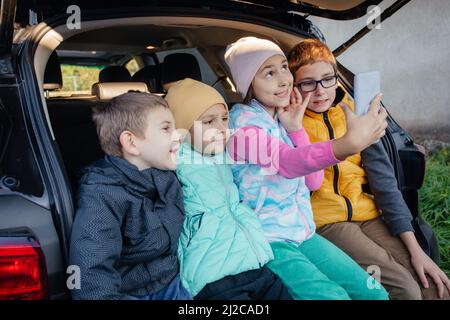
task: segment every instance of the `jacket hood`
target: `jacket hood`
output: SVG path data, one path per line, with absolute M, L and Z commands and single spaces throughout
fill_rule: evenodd
M 171 171 L 160 170 L 155 168 L 149 168 L 144 170 L 140 170 L 134 165 L 123 158 L 107 155 L 102 159 L 97 161 L 85 168 L 83 177 L 79 184 L 90 184 L 114 186 L 123 187 L 132 193 L 137 194 L 145 194 L 154 199 L 157 195 L 165 203 L 165 195 L 173 185 L 176 185 L 176 175 Z

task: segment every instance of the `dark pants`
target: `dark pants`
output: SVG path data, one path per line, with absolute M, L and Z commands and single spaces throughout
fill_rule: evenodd
M 205 286 L 194 298 L 196 300 L 293 300 L 282 280 L 268 268 L 265 266 L 259 269 L 243 272 L 236 275 L 228 276 Z

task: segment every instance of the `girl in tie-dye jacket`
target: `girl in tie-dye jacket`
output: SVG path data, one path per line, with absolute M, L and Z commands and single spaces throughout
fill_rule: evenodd
M 323 178 L 323 169 L 336 164 L 350 154 L 360 151 L 348 147 L 359 131 L 335 140 L 311 144 L 305 130 L 301 126 L 303 114 L 310 96 L 303 101 L 299 91 L 293 88 L 293 77 L 288 68 L 286 58 L 282 50 L 270 41 L 247 36 L 228 46 L 225 57 L 238 90 L 244 99 L 244 104 L 235 104 L 230 112 L 230 127 L 234 133 L 227 146 L 228 152 L 235 161 L 232 167 L 235 182 L 238 186 L 241 200 L 255 210 L 266 236 L 271 244 L 275 258 L 267 265 L 285 282 L 294 298 L 301 299 L 387 299 L 387 294 L 383 287 L 363 270 L 347 255 L 325 239 L 315 233 L 315 227 L 310 200 L 310 191 L 320 188 Z

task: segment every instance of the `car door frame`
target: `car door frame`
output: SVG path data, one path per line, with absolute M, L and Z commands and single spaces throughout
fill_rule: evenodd
M 59 299 L 68 297 L 68 291 L 65 285 L 66 269 L 68 262 L 68 241 L 72 220 L 70 215 L 73 211 L 71 196 L 64 183 L 65 175 L 59 163 L 60 158 L 56 151 L 42 106 L 41 94 L 31 61 L 33 50 L 31 41 L 17 43 L 13 41 L 17 0 L 2 0 L 0 32 L 2 41 L 0 52 L 0 102 L 11 121 L 11 130 L 3 146 L 5 150 L 1 166 L 6 169 L 1 180 L 16 181 L 15 185 L 2 183 L 0 187 L 0 207 L 9 209 L 2 212 L 0 223 L 0 236 L 13 238 L 25 235 L 36 240 L 45 255 L 45 272 L 49 278 L 46 284 L 47 298 Z M 32 176 L 41 188 L 36 191 L 24 190 L 24 180 L 10 175 L 11 169 L 23 170 L 23 176 Z M 8 167 L 3 166 L 3 161 L 8 158 Z

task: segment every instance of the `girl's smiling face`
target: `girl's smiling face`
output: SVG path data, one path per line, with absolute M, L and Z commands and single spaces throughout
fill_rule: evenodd
M 320 61 L 300 67 L 295 73 L 295 84 L 312 82 L 310 80 L 316 81 L 321 80 L 325 81 L 329 78 L 335 76 L 335 72 L 332 65 L 328 62 Z M 307 108 L 315 112 L 319 113 L 327 111 L 335 100 L 336 94 L 337 83 L 331 87 L 325 88 L 320 84 L 318 83 L 316 88 L 313 92 L 309 102 Z M 300 92 L 303 98 L 308 94 L 299 89 Z
M 258 70 L 252 82 L 251 87 L 254 97 L 263 105 L 270 110 L 271 108 L 286 107 L 290 102 L 290 98 L 293 86 L 293 77 L 290 71 L 289 71 L 287 59 L 282 55 L 274 55 L 265 61 L 263 65 Z M 273 114 L 274 110 L 269 113 Z

